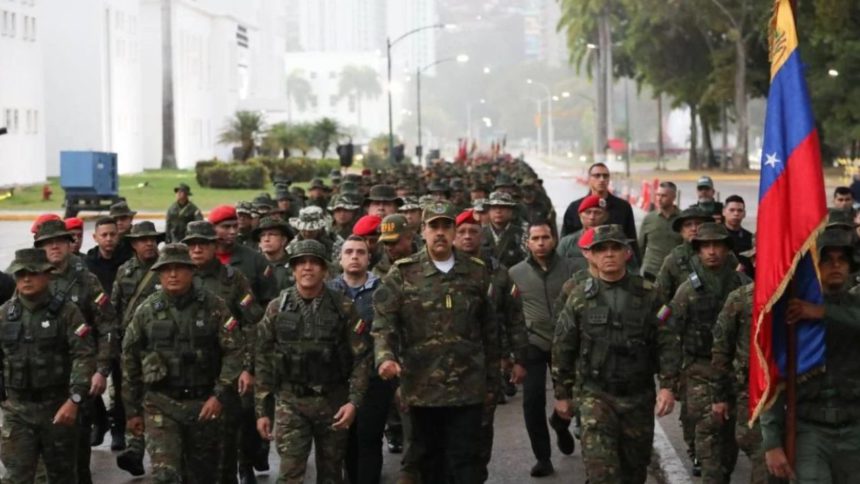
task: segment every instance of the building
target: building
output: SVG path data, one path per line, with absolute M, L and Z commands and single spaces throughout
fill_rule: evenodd
M 117 152 L 119 173 L 140 172 L 143 168 L 142 101 L 140 41 L 141 36 L 139 2 L 127 0 L 93 0 L 85 2 L 69 2 L 65 0 L 37 0 L 44 4 L 46 10 L 41 33 L 45 49 L 44 57 L 46 162 L 48 175 L 59 175 L 59 152 L 66 150 L 88 150 Z
M 44 7 L 41 0 L 22 0 L 18 2 L 0 2 L 0 83 L 0 128 L 6 128 L 8 133 L 0 136 L 0 160 L 4 168 L 0 171 L 0 186 L 37 183 L 45 180 L 45 105 L 42 68 L 43 60 L 43 34 L 45 30 L 43 19 Z
M 374 51 L 383 49 L 385 44 L 387 0 L 287 0 L 290 17 L 290 40 L 287 45 L 290 52 L 315 52 Z

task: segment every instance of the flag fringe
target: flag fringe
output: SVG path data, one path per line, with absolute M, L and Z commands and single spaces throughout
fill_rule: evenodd
M 775 303 L 781 298 L 792 279 L 801 259 L 816 242 L 817 238 L 826 226 L 829 216 L 825 217 L 813 231 L 795 255 L 789 269 L 777 288 L 760 311 L 756 322 L 754 338 L 756 355 L 759 361 L 760 367 L 764 369 L 765 383 L 764 397 L 769 394 L 772 385 L 768 362 L 761 347 L 758 343 L 759 334 L 764 316 L 771 311 Z M 748 425 L 751 429 L 761 413 L 772 406 L 784 385 L 780 383 L 771 396 L 767 400 L 763 398 L 758 401 L 748 420 Z

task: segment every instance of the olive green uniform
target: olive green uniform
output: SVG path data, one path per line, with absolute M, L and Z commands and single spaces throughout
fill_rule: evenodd
M 657 276 L 666 257 L 673 249 L 682 243 L 683 239 L 679 233 L 673 230 L 672 225 L 680 212 L 677 207 L 672 207 L 668 217 L 658 210 L 653 210 L 646 215 L 639 230 L 638 244 L 643 257 L 641 271 L 646 278 L 652 279 Z
M 203 220 L 202 213 L 194 203 L 189 200 L 184 206 L 175 201 L 168 209 L 166 216 L 166 240 L 168 243 L 175 242 L 181 242 L 186 234 L 186 227 L 189 222 Z

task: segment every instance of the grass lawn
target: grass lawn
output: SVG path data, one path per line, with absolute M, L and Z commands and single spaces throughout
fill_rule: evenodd
M 120 176 L 119 195 L 127 198 L 129 205 L 133 210 L 154 211 L 166 211 L 175 198 L 173 188 L 182 181 L 191 187 L 193 201 L 204 211 L 208 210 L 219 204 L 233 204 L 241 200 L 249 201 L 265 190 L 274 195 L 273 187 L 269 183 L 264 190 L 224 189 L 203 188 L 198 185 L 193 170 L 152 170 L 137 174 Z M 59 186 L 59 177 L 52 177 L 47 181 L 53 191 L 52 201 L 42 201 L 42 184 L 16 188 L 13 195 L 0 199 L 0 210 L 37 210 L 54 211 L 61 210 L 65 191 Z M 295 183 L 294 186 L 307 187 L 308 183 Z M 329 179 L 325 179 L 326 183 L 330 183 Z

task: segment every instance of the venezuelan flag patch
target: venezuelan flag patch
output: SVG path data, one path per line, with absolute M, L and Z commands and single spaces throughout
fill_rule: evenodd
M 671 308 L 667 305 L 663 305 L 657 313 L 657 317 L 660 321 L 664 323 L 668 321 L 672 314 Z
M 264 271 L 263 274 L 264 277 L 271 277 L 272 273 L 273 273 L 273 269 L 271 265 L 268 265 Z
M 82 324 L 78 326 L 74 332 L 77 336 L 82 338 L 87 336 L 90 332 L 91 331 L 91 327 L 85 323 L 82 323 Z
M 517 298 L 520 296 L 520 291 L 517 285 L 515 284 L 513 284 L 511 289 L 510 294 L 512 297 Z
M 367 325 L 365 321 L 363 319 L 359 319 L 354 327 L 354 333 L 360 335 L 365 333 L 367 329 Z
M 240 302 L 240 306 L 245 307 L 249 306 L 253 301 L 253 295 L 249 293 L 244 296 L 244 297 Z
M 100 292 L 98 296 L 94 299 L 94 303 L 99 306 L 103 306 L 109 301 L 109 297 L 106 293 L 102 292 Z
M 238 326 L 238 322 L 235 318 L 231 316 L 224 324 L 223 327 L 226 331 L 231 332 Z

